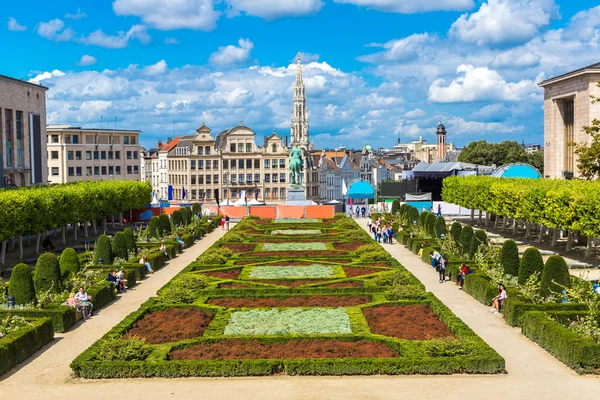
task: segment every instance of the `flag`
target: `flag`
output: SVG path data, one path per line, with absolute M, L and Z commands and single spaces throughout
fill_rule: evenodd
M 342 182 L 342 192 L 343 196 L 346 196 L 348 191 L 345 181 L 344 179 Z
M 257 188 L 255 191 L 255 200 L 259 201 L 258 200 L 259 191 Z
M 352 206 L 353 205 L 353 201 L 351 197 L 349 200 L 349 205 Z
M 173 187 L 174 186 L 170 185 L 168 187 L 168 199 L 169 201 L 173 200 Z
M 185 199 L 186 197 L 186 191 L 183 185 L 182 188 L 182 199 Z
M 215 190 L 215 197 L 217 205 L 218 206 L 220 206 L 219 197 L 219 190 Z

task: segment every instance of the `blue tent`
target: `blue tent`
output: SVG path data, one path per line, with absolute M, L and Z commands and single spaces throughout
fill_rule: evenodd
M 374 199 L 374 189 L 370 183 L 366 181 L 362 180 L 354 181 L 350 186 L 348 190 L 347 197 L 350 199 Z
M 541 179 L 542 177 L 541 173 L 534 167 L 528 164 L 522 163 L 510 163 L 502 166 L 494 171 L 492 175 L 493 177 L 504 178 L 520 178 Z

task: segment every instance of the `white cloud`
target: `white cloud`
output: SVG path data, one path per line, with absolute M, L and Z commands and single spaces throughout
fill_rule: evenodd
M 506 67 L 509 68 L 530 68 L 538 66 L 540 63 L 541 58 L 540 56 L 522 48 L 512 49 L 499 54 L 496 56 L 491 64 L 493 67 L 500 68 Z
M 273 20 L 284 17 L 292 17 L 316 14 L 322 7 L 324 3 L 320 0 L 262 0 L 258 1 L 254 0 L 226 0 L 231 8 L 228 15 L 234 16 L 242 12 L 248 15 L 255 16 L 268 20 Z
M 250 57 L 251 51 L 255 45 L 248 39 L 240 38 L 238 42 L 239 48 L 233 45 L 223 46 L 218 48 L 218 51 L 211 54 L 209 60 L 210 64 L 217 66 L 230 66 L 240 64 L 246 62 Z
M 359 6 L 364 6 L 369 8 L 387 12 L 392 12 L 408 14 L 432 11 L 462 11 L 471 9 L 474 5 L 473 0 L 424 0 L 420 1 L 416 0 L 334 0 L 334 2 L 352 4 Z
M 65 25 L 63 21 L 59 19 L 55 19 L 47 22 L 40 22 L 37 27 L 37 31 L 39 35 L 46 39 L 51 40 L 57 42 L 70 41 L 74 35 L 74 31 L 70 28 L 65 28 Z
M 369 62 L 407 61 L 415 59 L 423 52 L 426 47 L 432 40 L 428 33 L 421 34 L 414 34 L 404 38 L 390 41 L 383 44 L 372 43 L 368 47 L 380 47 L 385 49 L 385 51 L 364 56 L 358 57 L 358 61 Z
M 71 13 L 67 13 L 65 16 L 65 18 L 76 20 L 77 20 L 88 17 L 86 13 L 81 11 L 82 10 L 78 8 L 76 13 L 72 14 Z
M 220 16 L 220 12 L 214 10 L 213 0 L 115 0 L 113 3 L 113 9 L 116 15 L 123 16 L 138 16 L 147 24 L 154 28 L 162 30 L 189 29 L 208 31 L 212 31 L 216 26 L 216 22 Z
M 429 89 L 429 101 L 442 103 L 459 102 L 486 101 L 500 100 L 498 101 L 518 101 L 526 99 L 535 99 L 539 98 L 540 90 L 533 80 L 522 80 L 518 82 L 506 82 L 497 72 L 484 67 L 477 68 L 471 65 L 467 65 L 463 64 L 458 67 L 456 72 L 459 76 L 448 83 L 443 79 L 438 79 L 433 82 Z
M 88 55 L 83 55 L 77 65 L 82 66 L 87 66 L 95 64 L 97 61 L 95 57 Z
M 27 26 L 20 25 L 14 17 L 9 17 L 8 19 L 7 26 L 9 31 L 23 31 L 27 30 Z
M 129 42 L 129 41 L 134 39 L 145 45 L 151 42 L 151 38 L 147 32 L 146 27 L 142 25 L 133 25 L 128 32 L 119 31 L 116 36 L 107 35 L 103 31 L 99 29 L 80 39 L 81 43 L 88 45 L 94 45 L 110 49 L 126 48 Z
M 144 67 L 144 74 L 148 76 L 153 76 L 165 73 L 167 70 L 167 64 L 165 60 L 164 59 L 154 64 Z
M 503 121 L 512 114 L 511 110 L 502 103 L 497 104 L 491 104 L 487 105 L 476 111 L 471 114 L 469 118 L 476 121 L 499 122 Z
M 575 39 L 575 40 L 591 42 L 598 44 L 600 37 L 600 6 L 595 7 L 587 10 L 580 11 L 572 17 L 568 25 L 564 31 L 564 38 L 571 40 Z
M 305 53 L 301 53 L 301 62 L 304 63 L 318 62 L 320 60 L 320 56 L 319 54 Z M 289 62 L 291 63 L 289 64 L 297 64 L 297 53 Z
M 497 122 L 484 122 L 468 121 L 463 118 L 454 116 L 449 119 L 444 121 L 448 131 L 456 135 L 463 134 L 486 134 L 488 135 L 494 133 L 515 133 L 524 130 L 524 126 L 520 125 L 509 125 Z
M 471 14 L 464 14 L 451 25 L 450 35 L 468 43 L 475 43 L 479 45 L 503 45 L 524 43 L 534 37 L 542 27 L 548 26 L 551 20 L 559 17 L 558 7 L 553 0 L 490 0 L 482 4 L 479 10 Z
M 418 108 L 415 109 L 410 111 L 409 111 L 404 114 L 404 117 L 408 119 L 418 119 L 423 117 L 427 115 L 428 114 L 424 111 Z
M 50 72 L 44 72 L 35 76 L 35 77 L 28 80 L 28 82 L 32 83 L 39 84 L 44 80 L 53 78 L 54 77 L 60 77 L 65 75 L 65 73 L 59 70 L 54 70 Z
M 169 45 L 173 45 L 180 44 L 180 41 L 176 38 L 170 37 L 168 37 L 164 39 L 164 44 Z

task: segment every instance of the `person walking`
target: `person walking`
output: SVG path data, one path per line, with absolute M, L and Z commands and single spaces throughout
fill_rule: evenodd
M 369 232 L 370 231 L 371 231 L 372 226 L 373 224 L 371 219 L 369 217 L 367 224 Z
M 444 284 L 445 280 L 445 276 L 447 261 L 446 255 L 442 255 L 440 258 L 438 263 L 436 269 L 439 274 L 439 282 Z
M 394 232 L 392 226 L 393 225 L 388 225 L 388 238 L 389 244 L 393 244 L 393 236 Z
M 225 217 L 225 221 L 226 225 L 225 227 L 226 231 L 229 231 L 230 227 L 230 218 L 228 215 Z
M 437 215 L 435 216 L 439 217 L 442 216 L 442 209 L 441 204 L 438 204 L 438 208 Z
M 364 206 L 362 206 L 361 211 L 362 218 L 365 218 L 366 211 L 366 207 Z
M 222 231 L 226 230 L 225 229 L 225 224 L 226 222 L 224 218 L 221 218 L 220 224 L 221 226 Z
M 360 212 L 360 207 L 358 206 L 357 205 L 355 210 L 356 216 L 356 218 L 359 218 L 360 214 L 359 216 Z

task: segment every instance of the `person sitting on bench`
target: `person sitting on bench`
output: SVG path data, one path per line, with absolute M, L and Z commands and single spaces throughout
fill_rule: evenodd
M 49 236 L 47 236 L 42 243 L 42 247 L 47 251 L 54 250 L 55 248 L 50 239 Z

